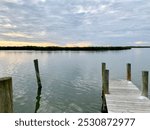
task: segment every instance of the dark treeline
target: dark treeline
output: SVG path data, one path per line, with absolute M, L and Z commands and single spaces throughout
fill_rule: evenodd
M 150 46 L 129 46 L 132 48 L 150 48 Z
M 120 46 L 112 47 L 114 46 L 110 47 L 57 47 L 55 46 L 45 47 L 29 46 L 25 46 L 19 47 L 16 46 L 12 47 L 0 47 L 0 50 L 34 50 L 49 51 L 64 51 L 62 50 L 67 51 L 99 51 L 114 50 L 124 50 L 131 49 L 131 47 L 124 46 Z

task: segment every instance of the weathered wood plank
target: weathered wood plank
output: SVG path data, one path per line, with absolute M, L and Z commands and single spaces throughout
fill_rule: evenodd
M 109 89 L 110 94 L 105 94 L 106 98 L 106 100 L 108 112 L 119 113 L 149 113 L 150 111 L 150 100 L 146 97 L 141 96 L 141 92 L 140 91 L 131 81 L 121 80 L 110 80 Z
M 12 113 L 13 111 L 13 97 L 12 82 L 12 78 L 10 77 L 6 77 L 4 78 L 0 78 L 0 113 Z

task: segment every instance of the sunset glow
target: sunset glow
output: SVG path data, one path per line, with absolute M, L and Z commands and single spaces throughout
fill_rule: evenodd
M 28 42 L 23 42 L 9 41 L 0 41 L 0 46 L 3 47 L 9 47 L 18 46 L 18 47 L 25 46 L 30 46 L 45 47 L 52 46 L 67 47 L 88 47 L 93 45 L 89 42 L 85 42 L 87 41 L 84 42 L 72 43 L 66 43 L 66 44 L 62 46 L 56 43 L 48 42 L 50 43 L 44 43 L 40 42 L 42 43 Z
M 26 42 L 22 42 L 8 41 L 0 41 L 0 46 L 10 46 L 8 47 L 13 46 L 19 46 L 17 47 L 22 46 L 37 46 L 41 47 L 54 46 L 59 46 L 57 44 L 53 43 L 40 43 Z

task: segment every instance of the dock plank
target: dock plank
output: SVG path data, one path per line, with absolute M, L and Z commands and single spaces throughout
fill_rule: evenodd
M 148 98 L 141 96 L 141 92 L 131 81 L 123 80 L 110 80 L 109 86 L 109 90 L 110 94 L 105 94 L 107 107 L 109 113 L 149 113 L 150 111 L 150 100 Z

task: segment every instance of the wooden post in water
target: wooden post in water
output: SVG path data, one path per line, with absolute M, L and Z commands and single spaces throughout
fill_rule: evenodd
M 0 78 L 0 113 L 12 113 L 13 111 L 13 97 L 12 82 L 12 78 L 10 77 L 6 77 L 4 78 Z
M 102 91 L 102 95 L 101 98 L 102 96 L 102 101 L 101 112 L 104 113 L 108 113 L 107 105 L 106 100 L 105 94 L 103 89 Z
M 104 63 L 102 63 L 102 101 L 101 112 L 104 113 L 108 113 L 107 105 L 106 101 L 105 94 L 109 94 L 109 70 L 106 70 L 106 64 Z
M 109 94 L 109 70 L 105 70 L 104 79 L 104 92 L 105 94 Z
M 106 101 L 105 94 L 105 86 L 104 88 L 105 84 L 105 80 L 106 76 L 105 78 L 105 71 L 107 74 L 106 69 L 106 63 L 102 63 L 102 94 L 101 98 L 102 96 L 102 101 L 101 112 L 104 113 L 108 113 Z
M 129 62 L 127 65 L 127 80 L 130 81 L 131 81 L 131 64 Z
M 102 63 L 102 89 L 104 89 L 104 83 L 105 75 L 104 77 L 106 68 L 106 63 Z
M 148 71 L 142 71 L 142 85 L 143 83 L 142 90 L 142 96 L 148 97 Z
M 39 68 L 38 63 L 38 59 L 35 59 L 34 62 L 35 69 L 37 81 L 38 87 L 36 99 L 35 111 L 33 112 L 37 113 L 38 109 L 40 108 L 40 104 L 41 94 L 42 86 L 40 76 Z
M 38 88 L 42 88 L 42 86 L 40 76 L 38 63 L 38 59 L 35 59 L 34 62 L 35 69 L 36 75 L 37 80 Z
M 102 79 L 104 74 L 105 73 L 106 67 L 106 63 L 102 63 Z

